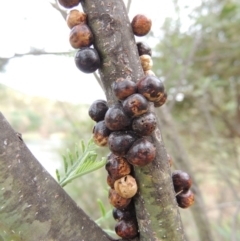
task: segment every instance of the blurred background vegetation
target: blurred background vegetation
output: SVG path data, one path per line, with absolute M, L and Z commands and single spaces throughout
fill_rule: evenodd
M 149 43 L 153 38 L 158 43 L 153 45 L 154 72 L 163 79 L 168 93 L 168 102 L 157 111 L 161 124 L 161 129 L 167 151 L 173 158 L 173 169 L 181 169 L 190 173 L 195 182 L 197 195 L 201 196 L 200 202 L 195 205 L 201 205 L 201 210 L 205 213 L 209 223 L 209 229 L 214 240 L 223 241 L 229 240 L 234 241 L 240 240 L 240 36 L 240 2 L 236 0 L 203 0 L 188 12 L 188 25 L 185 21 L 187 7 L 180 1 L 173 0 L 174 16 L 165 19 L 157 34 L 153 31 L 148 37 Z M 90 139 L 94 123 L 88 116 L 88 110 L 89 104 L 76 104 L 23 94 L 0 84 L 0 110 L 8 120 L 15 130 L 23 134 L 23 138 L 39 160 L 53 176 L 56 168 L 61 168 L 62 163 L 61 155 L 65 153 L 66 147 L 73 151 L 74 145 L 82 139 L 86 141 Z M 65 189 L 82 208 L 95 220 L 102 216 L 97 200 L 102 200 L 107 210 L 111 210 L 107 197 L 106 172 L 104 168 L 79 179 L 68 185 Z M 199 232 L 200 228 L 197 219 L 198 214 L 193 212 L 194 208 L 180 210 L 188 240 L 203 241 Z M 115 222 L 111 216 L 100 224 L 105 228 L 113 229 Z M 10 58 L 0 58 L 0 70 L 4 75 L 4 68 L 10 63 Z M 99 158 L 108 154 L 107 148 L 100 148 Z M 65 58 L 73 58 L 71 54 Z

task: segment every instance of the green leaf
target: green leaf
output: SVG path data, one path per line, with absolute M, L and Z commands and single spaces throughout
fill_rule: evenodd
M 82 139 L 81 142 L 81 146 L 82 152 L 85 152 L 85 145 Z
M 79 145 L 75 144 L 75 153 L 77 160 L 79 157 L 79 153 L 78 146 Z
M 116 235 L 116 234 L 113 230 L 109 229 L 103 229 L 103 231 L 107 233 L 107 234 L 111 236 Z
M 74 161 L 73 155 L 72 154 L 69 149 L 67 149 L 68 157 L 70 161 L 71 165 L 73 165 Z
M 81 165 L 79 167 L 76 172 L 77 174 L 81 176 L 94 171 L 99 169 L 105 165 L 106 163 L 106 159 L 102 159 L 101 161 L 97 161 L 95 160 L 97 156 L 95 156 L 95 158 L 93 160 L 89 159 L 86 161 Z
M 102 167 L 106 164 L 106 158 L 102 158 L 101 160 L 97 160 L 97 155 L 96 150 L 98 147 L 94 142 L 92 138 L 91 138 L 87 144 L 87 145 L 82 141 L 80 142 L 81 146 L 82 152 L 80 155 L 76 147 L 75 148 L 76 157 L 74 157 L 70 151 L 71 150 L 67 150 L 67 156 L 63 155 L 64 169 L 65 173 L 64 177 L 60 178 L 60 177 L 59 171 L 58 173 L 59 177 L 57 177 L 59 184 L 63 187 L 69 183 L 73 180 L 88 173 L 92 172 Z M 70 168 L 69 166 L 69 161 L 71 164 Z
M 66 157 L 67 156 L 63 156 L 64 165 L 64 169 L 65 173 L 66 174 L 68 170 L 68 163 Z
M 102 217 L 105 217 L 106 215 L 106 210 L 103 203 L 100 199 L 97 199 L 97 202 L 101 211 Z
M 58 169 L 56 169 L 56 173 L 57 181 L 60 182 L 60 175 Z

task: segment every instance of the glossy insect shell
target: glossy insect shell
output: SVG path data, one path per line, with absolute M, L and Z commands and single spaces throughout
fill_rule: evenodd
M 96 50 L 88 47 L 83 48 L 79 49 L 75 56 L 75 63 L 78 69 L 83 72 L 86 73 L 92 73 L 97 70 L 100 66 L 101 64 L 99 56 Z

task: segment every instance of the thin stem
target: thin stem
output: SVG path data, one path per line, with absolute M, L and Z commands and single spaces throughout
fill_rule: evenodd
M 93 74 L 98 83 L 104 92 L 104 87 L 102 83 L 101 79 L 95 71 Z
M 112 215 L 112 210 L 110 210 L 105 214 L 106 215 L 99 218 L 96 220 L 95 219 L 95 223 L 99 224 L 98 225 L 104 220 L 108 218 Z
M 128 0 L 127 5 L 127 12 L 129 13 L 132 1 L 133 0 Z

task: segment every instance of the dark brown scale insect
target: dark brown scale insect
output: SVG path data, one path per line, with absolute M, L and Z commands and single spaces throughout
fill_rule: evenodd
M 146 98 L 142 95 L 137 93 L 126 98 L 123 102 L 123 109 L 126 114 L 130 117 L 133 118 L 141 115 L 147 112 L 148 110 L 148 102 Z
M 59 4 L 65 8 L 72 8 L 76 6 L 78 6 L 78 5 L 80 2 L 80 0 L 58 0 Z
M 146 99 L 153 102 L 157 102 L 161 99 L 164 94 L 164 86 L 162 81 L 158 78 L 155 76 L 149 75 L 144 77 L 140 80 L 139 81 L 137 85 L 138 87 L 138 92 L 143 95 Z
M 125 129 L 131 124 L 131 120 L 126 114 L 123 110 L 122 105 L 119 103 L 116 104 L 109 108 L 105 115 L 105 122 L 108 128 L 113 131 L 117 131 Z
M 78 69 L 83 72 L 86 73 L 92 73 L 97 70 L 100 66 L 101 64 L 99 56 L 96 50 L 92 48 L 86 47 L 84 48 L 80 48 L 82 49 L 78 50 L 75 56 L 75 63 Z
M 194 195 L 192 191 L 191 190 L 187 190 L 189 191 L 185 193 L 181 193 L 176 196 L 176 199 L 179 207 L 183 208 L 187 208 L 194 204 Z
M 144 166 L 152 162 L 154 159 L 156 155 L 156 149 L 154 145 L 149 141 L 145 138 L 141 138 L 141 139 L 136 140 L 127 153 L 126 157 L 129 163 L 136 166 Z
M 91 31 L 89 27 L 85 24 L 79 24 L 75 26 L 71 29 L 71 30 L 69 38 L 70 43 L 72 47 L 76 49 L 84 47 L 89 47 L 92 45 L 93 41 L 93 36 Z
M 184 193 L 186 193 L 190 188 L 192 184 L 192 180 L 188 173 L 184 172 L 180 170 L 176 170 L 172 172 L 172 178 L 175 192 L 178 193 L 181 191 Z
M 93 102 L 89 108 L 89 109 L 88 113 L 92 120 L 96 121 L 96 122 L 104 120 L 105 115 L 108 109 L 107 102 L 104 100 L 97 100 Z
M 139 42 L 137 43 L 137 47 L 139 55 L 139 56 L 147 54 L 146 55 L 152 56 L 152 51 L 148 44 L 144 42 Z
M 135 132 L 131 131 L 117 131 L 111 133 L 108 139 L 108 145 L 111 152 L 118 156 L 122 156 L 126 155 L 126 154 L 132 145 L 138 138 L 138 137 Z
M 106 146 L 108 143 L 108 138 L 111 132 L 107 127 L 104 120 L 102 121 L 100 121 L 96 123 L 93 129 L 93 139 L 96 145 L 97 144 L 99 146 Z
M 133 219 L 125 220 L 123 219 L 116 223 L 115 228 L 115 230 L 116 234 L 122 238 L 127 239 L 131 239 L 137 236 L 138 234 L 138 226 L 136 218 L 131 218 Z
M 129 204 L 127 208 L 125 209 L 121 209 L 113 208 L 112 214 L 114 219 L 118 221 L 123 220 L 129 220 L 135 217 L 136 213 L 135 215 L 135 210 L 133 205 Z M 131 208 L 128 207 L 131 206 Z
M 154 113 L 150 112 L 142 115 L 133 119 L 132 126 L 132 130 L 136 132 L 138 134 L 142 136 L 147 136 L 152 134 L 152 133 L 155 129 L 157 125 L 157 121 L 156 116 Z
M 134 82 L 129 78 L 119 78 L 113 83 L 112 87 L 115 95 L 119 100 L 123 100 L 129 96 L 135 93 L 136 93 L 137 89 L 136 83 Z
M 111 205 L 119 209 L 123 209 L 127 207 L 130 203 L 131 202 L 131 198 L 128 199 L 126 198 L 121 197 L 114 189 L 110 189 L 109 192 L 108 198 Z
M 131 170 L 131 165 L 127 162 L 126 158 L 114 155 L 113 153 L 110 153 L 107 158 L 107 162 L 105 166 L 105 167 L 109 175 L 112 179 L 116 180 L 120 178 L 129 174 L 130 174 Z

